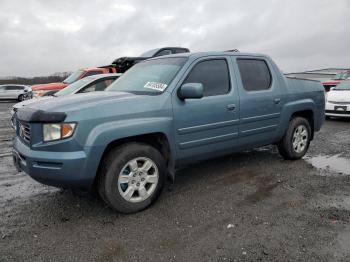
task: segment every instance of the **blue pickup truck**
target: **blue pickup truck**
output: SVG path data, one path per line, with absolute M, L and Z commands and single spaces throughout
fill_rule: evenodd
M 299 159 L 305 155 L 315 132 L 320 130 L 325 118 L 324 111 L 325 106 L 324 89 L 320 82 L 307 80 L 286 78 L 270 58 L 263 55 L 232 52 L 211 52 L 209 53 L 186 53 L 155 58 L 144 61 L 134 66 L 104 91 L 52 99 L 31 104 L 18 110 L 16 114 L 17 132 L 14 142 L 13 157 L 16 168 L 22 170 L 41 183 L 64 188 L 96 189 L 107 204 L 119 212 L 130 213 L 139 211 L 149 206 L 159 195 L 167 178 L 174 179 L 175 170 L 181 166 L 235 152 L 271 144 L 276 144 L 283 158 L 292 160 Z

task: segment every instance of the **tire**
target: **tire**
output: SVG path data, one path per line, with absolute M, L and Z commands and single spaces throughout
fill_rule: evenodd
M 306 153 L 309 147 L 311 139 L 312 132 L 309 121 L 302 117 L 297 117 L 292 119 L 289 123 L 289 127 L 281 141 L 277 144 L 279 152 L 282 157 L 287 160 L 296 160 L 302 158 Z M 304 134 L 304 130 L 306 133 L 306 140 Z M 295 138 L 295 136 L 298 137 L 299 138 Z M 295 143 L 293 146 L 293 141 Z M 299 145 L 296 147 L 295 145 Z
M 18 101 L 22 102 L 20 101 L 24 101 L 24 96 L 23 95 L 19 95 L 18 100 Z
M 101 197 L 110 207 L 119 212 L 124 213 L 134 213 L 142 210 L 150 206 L 158 197 L 163 189 L 166 176 L 166 166 L 165 161 L 160 152 L 151 146 L 141 143 L 128 143 L 113 149 L 106 155 L 102 161 L 98 177 L 98 192 Z M 153 184 L 147 180 L 154 182 L 157 177 L 157 182 Z M 134 190 L 130 198 L 130 192 Z M 148 166 L 152 166 L 146 171 Z M 126 180 L 129 182 L 121 183 Z M 146 162 L 149 164 L 145 167 Z

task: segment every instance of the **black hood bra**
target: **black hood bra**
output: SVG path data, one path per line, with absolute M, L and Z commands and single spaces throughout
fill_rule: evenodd
M 23 108 L 18 109 L 16 113 L 17 119 L 20 121 L 36 123 L 40 122 L 51 123 L 55 123 L 62 122 L 66 119 L 66 114 L 62 112 L 47 112 L 42 110 L 34 109 L 26 107 L 25 109 Z

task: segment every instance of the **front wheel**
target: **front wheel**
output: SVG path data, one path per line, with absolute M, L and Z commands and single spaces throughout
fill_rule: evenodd
M 284 159 L 293 160 L 299 159 L 303 157 L 306 153 L 309 147 L 311 139 L 311 129 L 309 121 L 307 119 L 300 117 L 296 117 L 290 121 L 288 129 L 286 133 L 282 139 L 278 144 L 278 148 L 279 152 Z
M 19 95 L 18 100 L 18 101 L 22 102 L 20 101 L 24 101 L 24 95 Z
M 164 159 L 158 150 L 146 144 L 140 143 L 129 143 L 116 148 L 109 152 L 102 162 L 99 176 L 98 191 L 103 200 L 114 209 L 122 213 L 132 213 L 140 211 L 146 208 L 156 200 L 163 188 L 166 174 L 166 167 Z

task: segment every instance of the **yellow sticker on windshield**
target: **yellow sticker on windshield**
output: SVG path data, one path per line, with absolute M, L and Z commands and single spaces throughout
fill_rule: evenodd
M 155 82 L 148 82 L 143 86 L 146 88 L 152 89 L 154 90 L 161 91 L 161 92 L 165 90 L 167 86 L 166 84 Z

